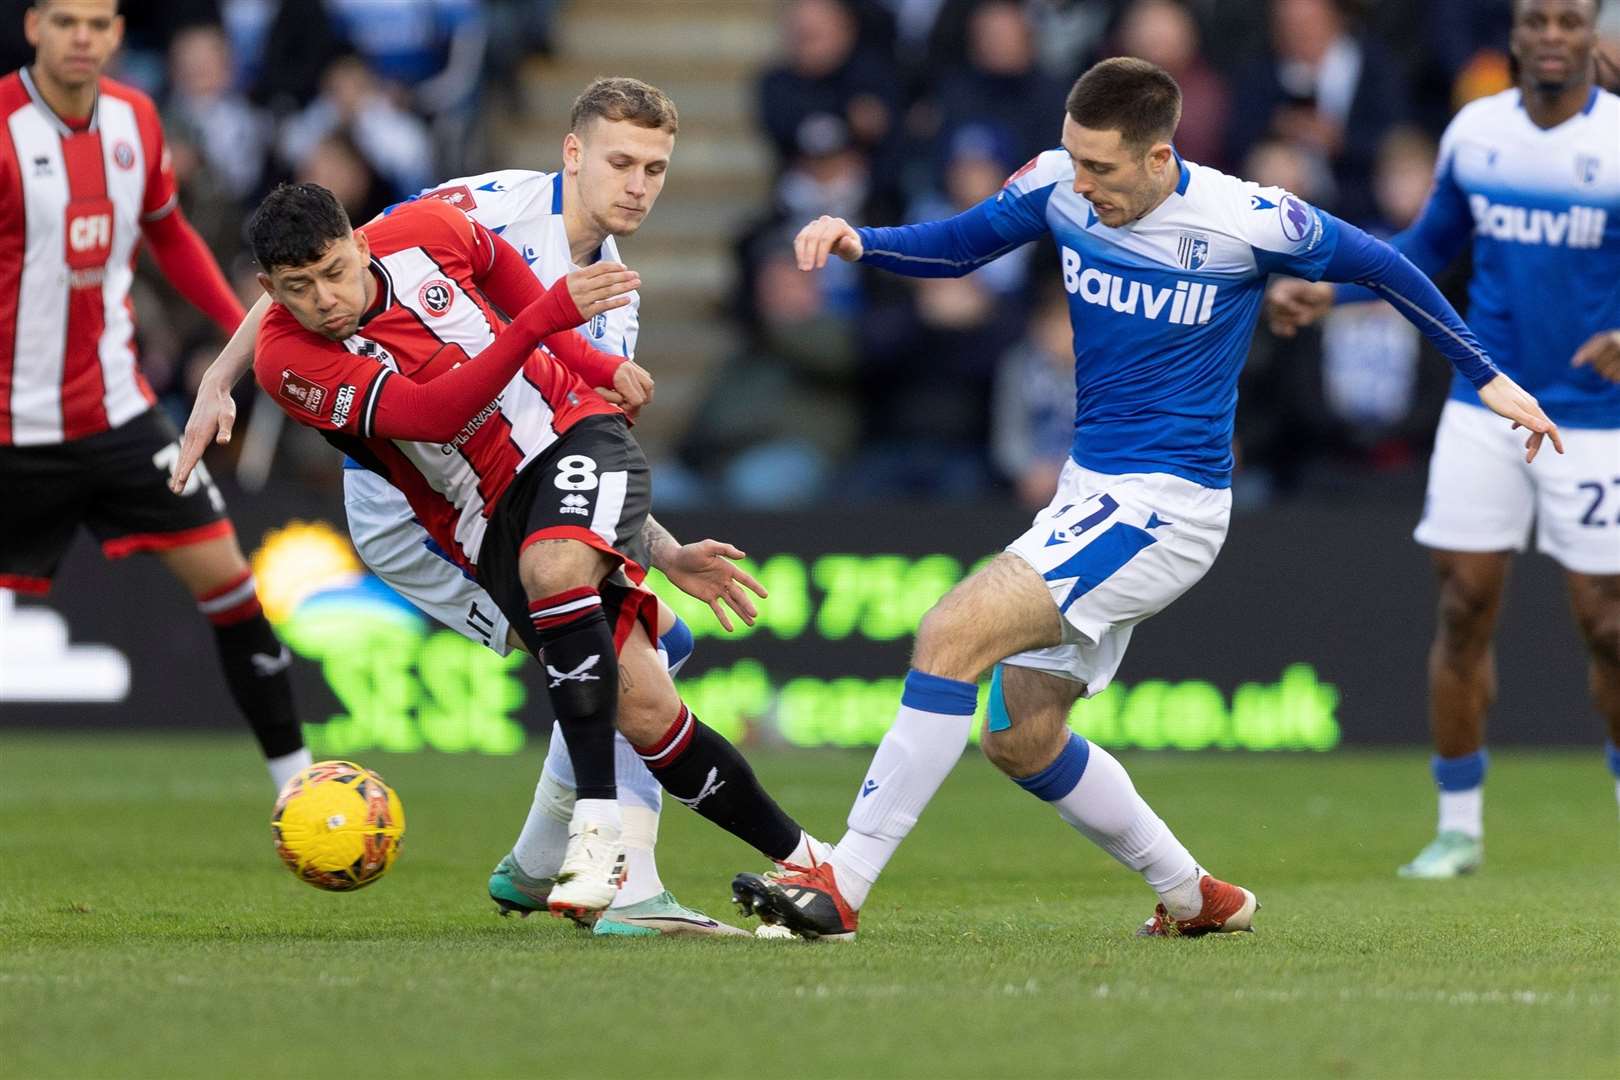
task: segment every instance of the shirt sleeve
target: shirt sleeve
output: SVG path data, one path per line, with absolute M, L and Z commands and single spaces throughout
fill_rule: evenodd
M 1415 325 L 1477 390 L 1501 373 L 1466 324 L 1426 275 L 1396 249 L 1353 226 L 1324 214 L 1324 219 L 1335 235 L 1333 256 L 1318 276 L 1333 282 L 1353 282 L 1380 298 L 1389 301 L 1395 310 Z
M 1468 200 L 1455 175 L 1455 120 L 1442 139 L 1436 167 L 1434 186 L 1418 218 L 1413 224 L 1390 240 L 1390 244 L 1431 279 L 1439 275 L 1456 260 L 1472 237 L 1474 224 Z M 1335 289 L 1335 303 L 1352 303 L 1380 299 L 1375 293 L 1356 285 L 1344 284 Z
M 254 369 L 256 382 L 286 414 L 305 426 L 366 437 L 370 435 L 369 422 L 375 411 L 377 397 L 390 372 L 374 361 L 351 354 L 340 345 L 290 325 L 292 319 L 277 307 L 265 320 L 256 343 Z
M 1337 220 L 1282 188 L 1253 186 L 1248 193 L 1248 205 L 1240 210 L 1243 234 L 1250 246 L 1260 275 L 1279 273 L 1314 281 L 1320 280 L 1337 244 Z
M 178 206 L 178 187 L 173 173 L 172 160 L 156 107 L 150 100 L 142 98 L 134 103 L 138 129 L 142 140 L 147 170 L 141 213 L 143 223 L 154 221 L 172 212 Z
M 1073 174 L 1064 150 L 1044 152 L 1010 177 L 1000 192 L 966 211 L 947 219 L 907 226 L 857 229 L 864 248 L 861 262 L 911 277 L 960 277 L 1047 232 L 1046 207 L 1056 184 Z

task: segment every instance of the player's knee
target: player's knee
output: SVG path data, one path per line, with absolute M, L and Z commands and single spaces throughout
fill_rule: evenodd
M 1471 646 L 1490 636 L 1492 616 L 1497 604 L 1497 592 L 1491 585 L 1458 575 L 1449 577 L 1442 581 L 1438 612 L 1439 626 L 1443 640 L 1449 644 Z
M 519 566 L 520 576 L 526 592 L 533 599 L 551 596 L 569 589 L 585 586 L 595 587 L 600 581 L 605 569 L 606 556 L 596 549 L 575 540 L 548 540 L 534 542 L 522 553 Z
M 1620 664 L 1620 609 L 1611 605 L 1602 610 L 1591 612 L 1582 612 L 1578 617 L 1579 626 L 1590 655 L 1596 660 L 1613 664 Z
M 1002 655 L 990 655 L 994 643 L 985 640 L 984 621 L 975 617 L 970 604 L 948 595 L 927 612 L 921 621 L 915 638 L 913 667 L 928 673 L 965 681 L 975 681 L 989 665 L 1000 659 Z

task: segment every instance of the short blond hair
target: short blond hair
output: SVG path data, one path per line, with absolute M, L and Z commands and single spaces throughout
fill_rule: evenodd
M 604 77 L 595 79 L 582 91 L 573 104 L 570 121 L 570 131 L 578 133 L 585 124 L 597 118 L 612 121 L 629 121 L 639 126 L 666 131 L 672 135 L 678 132 L 678 113 L 672 100 L 661 90 L 640 80 L 628 77 Z

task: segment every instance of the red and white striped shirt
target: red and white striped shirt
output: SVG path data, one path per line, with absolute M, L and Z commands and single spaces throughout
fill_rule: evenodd
M 157 111 L 146 95 L 104 78 L 88 122 L 75 127 L 49 109 L 25 68 L 0 80 L 0 114 L 6 128 L 0 136 L 0 445 L 41 445 L 82 438 L 118 426 L 149 408 L 156 398 L 135 364 L 133 311 L 129 298 L 135 254 L 143 226 L 175 211 L 177 196 Z
M 266 315 L 256 343 L 255 376 L 260 386 L 296 421 L 321 430 L 350 456 L 382 472 L 406 497 L 417 519 L 444 551 L 470 570 L 476 563 L 491 512 L 515 476 L 585 416 L 619 413 L 551 352 L 534 349 L 504 389 L 445 443 L 432 443 L 376 436 L 372 427 L 383 385 L 399 377 L 418 384 L 430 382 L 488 348 L 507 323 L 486 294 L 510 296 L 509 285 L 538 296 L 541 290 L 517 254 L 460 211 L 441 201 L 425 200 L 404 205 L 358 230 L 367 237 L 379 293 L 355 336 L 338 343 L 301 327 L 286 308 L 274 304 Z M 560 334 L 575 353 L 598 355 L 588 344 Z M 498 267 L 497 246 L 504 248 L 514 266 Z

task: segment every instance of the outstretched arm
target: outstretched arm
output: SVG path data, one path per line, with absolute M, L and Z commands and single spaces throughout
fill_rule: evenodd
M 261 296 L 242 320 L 222 351 L 203 373 L 182 438 L 180 454 L 170 482 L 171 490 L 178 494 L 183 492 L 191 473 L 210 442 L 225 445 L 230 442 L 236 417 L 236 407 L 232 391 L 237 382 L 252 369 L 254 350 L 260 326 L 271 302 L 268 296 Z
M 1550 436 L 1557 451 L 1563 453 L 1561 435 L 1534 398 L 1496 367 L 1465 323 L 1424 273 L 1394 248 L 1348 224 L 1323 214 L 1327 227 L 1337 234 L 1336 245 L 1321 275 L 1326 281 L 1356 283 L 1390 304 L 1416 326 L 1478 391 L 1483 404 L 1531 432 L 1526 444 L 1528 461 L 1534 458 L 1544 437 Z

